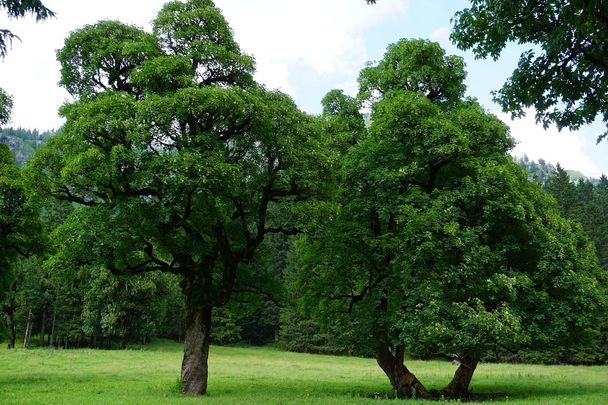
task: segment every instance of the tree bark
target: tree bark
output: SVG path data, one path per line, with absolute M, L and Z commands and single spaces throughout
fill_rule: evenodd
M 14 316 L 14 308 L 10 306 L 6 308 L 5 318 L 8 331 L 9 332 L 8 349 L 14 349 L 15 347 L 16 337 L 14 319 L 13 314 Z
M 197 274 L 186 276 L 182 282 L 182 291 L 185 297 L 186 307 L 186 317 L 184 351 L 181 373 L 181 382 L 183 392 L 190 395 L 203 395 L 207 393 L 208 370 L 208 357 L 209 351 L 212 305 L 208 295 L 209 291 L 208 280 L 202 275 Z
M 380 344 L 377 349 L 376 359 L 378 364 L 387 376 L 398 398 L 429 398 L 429 393 L 422 383 L 417 379 L 415 375 L 408 370 L 403 361 L 404 357 L 404 351 L 403 346 L 398 347 L 393 354 L 387 344 Z
M 469 393 L 469 386 L 473 375 L 479 361 L 479 355 L 468 355 L 462 357 L 460 364 L 455 373 L 451 381 L 441 392 L 443 396 L 451 398 L 457 398 L 466 397 Z

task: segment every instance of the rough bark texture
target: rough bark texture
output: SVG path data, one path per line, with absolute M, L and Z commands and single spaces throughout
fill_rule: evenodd
M 402 346 L 398 347 L 393 353 L 385 343 L 378 346 L 376 358 L 379 365 L 385 373 L 394 389 L 398 398 L 429 398 L 429 392 L 413 373 L 410 372 L 404 364 L 404 350 Z
M 468 355 L 461 358 L 461 362 L 451 381 L 441 392 L 444 397 L 455 398 L 466 397 L 469 393 L 469 386 L 473 375 L 479 361 L 479 356 L 475 355 Z
M 183 392 L 190 395 L 203 395 L 207 392 L 208 369 L 208 361 L 212 307 L 206 293 L 208 291 L 207 282 L 202 275 L 194 275 L 185 277 L 182 283 L 182 288 L 186 301 L 186 324 L 184 348 L 184 354 L 181 373 L 181 382 Z

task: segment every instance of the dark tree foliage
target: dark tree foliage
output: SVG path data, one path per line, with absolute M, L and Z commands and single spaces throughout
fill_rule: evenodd
M 40 224 L 38 208 L 28 194 L 23 182 L 21 170 L 17 166 L 9 149 L 6 145 L 0 143 L 0 306 L 4 306 L 5 295 L 11 293 L 14 280 L 14 267 L 19 258 L 29 257 L 36 253 L 40 252 L 43 247 L 43 232 Z M 14 347 L 14 332 L 9 323 L 9 348 Z
M 559 215 L 552 199 L 535 184 L 529 183 L 523 170 L 515 165 L 507 153 L 513 143 L 504 124 L 473 100 L 463 98 L 465 73 L 461 59 L 447 56 L 437 44 L 421 40 L 403 40 L 389 47 L 384 59 L 360 72 L 360 97 L 372 106 L 371 126 L 341 157 L 334 211 L 298 243 L 296 265 L 299 270 L 299 289 L 305 292 L 309 307 L 341 329 L 353 331 L 352 340 L 374 352 L 378 363 L 399 395 L 465 397 L 475 369 L 484 353 L 501 348 L 514 352 L 522 348 L 553 348 L 562 352 L 568 347 L 587 342 L 605 302 L 605 284 L 591 246 L 580 229 Z M 456 356 L 460 364 L 451 382 L 439 392 L 428 390 L 404 364 L 405 353 Z
M 113 21 L 103 21 L 72 32 L 57 55 L 62 67 L 62 85 L 77 99 L 61 108 L 66 121 L 61 134 L 50 139 L 36 155 L 29 167 L 29 179 L 41 193 L 79 205 L 53 235 L 64 247 L 53 257 L 57 267 L 77 267 L 84 262 L 99 265 L 120 276 L 156 271 L 176 274 L 180 279 L 186 305 L 185 346 L 181 380 L 185 393 L 204 394 L 207 389 L 207 363 L 213 309 L 225 306 L 236 291 L 256 291 L 268 278 L 252 265 L 267 234 L 296 232 L 316 196 L 323 192 L 322 180 L 331 166 L 317 120 L 302 113 L 286 95 L 264 89 L 253 81 L 254 59 L 241 52 L 220 10 L 209 0 L 166 3 L 153 23 L 153 34 Z
M 558 164 L 556 170 L 546 181 L 544 189 L 556 199 L 562 215 L 572 219 L 581 224 L 589 237 L 594 243 L 600 264 L 604 267 L 608 266 L 608 183 L 604 175 L 595 184 L 588 180 L 573 181 L 571 177 L 565 169 Z
M 536 111 L 536 119 L 547 125 L 553 121 L 560 128 L 567 127 L 573 129 L 594 121 L 598 116 L 608 123 L 608 23 L 608 0 L 542 0 L 538 1 L 516 0 L 497 1 L 487 0 L 472 0 L 470 7 L 455 14 L 453 31 L 451 38 L 462 49 L 472 49 L 476 56 L 482 58 L 490 57 L 497 59 L 508 42 L 533 45 L 521 55 L 518 66 L 502 88 L 495 93 L 495 100 L 515 116 L 522 116 L 527 107 L 533 106 Z

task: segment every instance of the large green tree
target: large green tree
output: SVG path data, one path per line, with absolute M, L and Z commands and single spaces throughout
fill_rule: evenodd
M 594 322 L 605 301 L 598 267 L 590 244 L 578 228 L 560 217 L 554 203 L 536 184 L 530 184 L 524 171 L 515 165 L 507 153 L 513 142 L 505 125 L 473 100 L 463 98 L 465 73 L 461 59 L 446 55 L 437 43 L 420 40 L 403 40 L 390 46 L 383 60 L 361 71 L 361 97 L 372 106 L 370 130 L 343 154 L 335 212 L 298 244 L 299 285 L 314 308 L 345 330 L 353 329 L 352 339 L 374 350 L 378 363 L 399 396 L 466 396 L 474 371 L 483 353 L 501 347 L 515 352 L 520 347 L 558 347 L 586 340 L 586 327 Z M 403 363 L 406 353 L 430 353 L 456 357 L 460 364 L 451 382 L 439 392 L 430 392 Z
M 319 190 L 319 184 L 329 166 L 316 120 L 299 111 L 288 96 L 264 89 L 253 81 L 254 59 L 242 53 L 219 9 L 209 0 L 166 3 L 153 23 L 153 34 L 113 21 L 104 21 L 72 32 L 57 55 L 62 67 L 61 84 L 77 99 L 60 110 L 67 121 L 60 135 L 52 138 L 34 157 L 29 172 L 30 179 L 42 193 L 80 205 L 53 235 L 66 246 L 51 259 L 59 266 L 96 262 L 119 276 L 159 270 L 180 276 L 187 309 L 184 353 L 181 376 L 183 391 L 189 394 L 204 394 L 207 390 L 209 338 L 213 308 L 225 306 L 235 289 L 244 290 L 258 280 L 249 265 L 267 233 L 292 232 Z
M 582 125 L 593 121 L 599 116 L 608 124 L 608 54 L 606 46 L 608 42 L 608 0 L 544 0 L 538 1 L 516 0 L 495 1 L 489 0 L 471 0 L 471 6 L 457 13 L 454 18 L 454 26 L 451 38 L 462 49 L 472 49 L 477 57 L 490 57 L 497 59 L 507 44 L 511 42 L 532 46 L 521 54 L 518 66 L 502 88 L 494 94 L 496 101 L 516 116 L 521 116 L 527 107 L 533 106 L 536 111 L 536 119 L 546 124 L 553 122 L 560 128 L 567 127 L 575 130 Z

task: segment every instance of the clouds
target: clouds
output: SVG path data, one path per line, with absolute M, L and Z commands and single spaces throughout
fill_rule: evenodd
M 313 100 L 298 100 L 298 96 L 315 98 L 314 105 L 318 105 L 323 94 L 318 88 L 310 94 L 310 73 L 305 82 L 293 72 L 308 71 L 318 76 L 317 82 L 328 80 L 352 88 L 358 73 L 368 59 L 366 33 L 385 19 L 407 11 L 406 0 L 384 0 L 374 7 L 369 6 L 362 0 L 216 0 L 216 5 L 222 9 L 244 51 L 254 56 L 257 62 L 256 79 L 272 88 L 278 88 L 294 97 L 301 104 L 313 105 Z M 54 54 L 70 31 L 103 19 L 115 19 L 149 29 L 149 23 L 164 4 L 165 0 L 107 0 L 103 2 L 59 0 L 46 0 L 45 4 L 58 14 L 56 18 L 37 24 L 30 18 L 2 25 L 14 30 L 22 37 L 24 43 L 16 43 L 4 63 L 0 63 L 0 85 L 14 96 L 15 102 L 13 125 L 34 128 L 58 127 L 62 121 L 56 114 L 57 109 L 69 96 L 55 84 L 59 81 L 59 67 Z
M 358 73 L 368 60 L 381 57 L 387 45 L 403 37 L 426 37 L 439 42 L 448 52 L 462 55 L 449 41 L 449 20 L 455 11 L 466 6 L 466 1 L 443 2 L 400 0 L 383 0 L 369 7 L 364 0 L 215 0 L 217 6 L 221 8 L 243 50 L 255 57 L 257 64 L 256 79 L 271 88 L 277 88 L 291 95 L 300 107 L 310 112 L 319 112 L 321 98 L 329 89 L 340 88 L 351 94 L 356 93 Z M 43 129 L 57 128 L 63 122 L 57 115 L 57 109 L 70 96 L 56 84 L 59 80 L 59 66 L 55 59 L 55 50 L 60 48 L 69 32 L 102 19 L 116 19 L 150 30 L 149 24 L 166 0 L 115 0 L 95 1 L 45 0 L 45 4 L 57 13 L 57 18 L 36 24 L 31 18 L 1 22 L 0 26 L 14 30 L 24 42 L 15 42 L 5 61 L 0 61 L 0 86 L 14 96 L 15 105 L 12 125 Z M 533 116 L 512 123 L 506 114 L 499 115 L 511 125 L 513 135 L 520 141 L 514 153 L 527 155 L 535 159 L 542 158 L 591 175 L 597 175 L 608 166 L 605 157 L 608 152 L 608 145 L 597 147 L 593 143 L 598 132 L 587 129 L 574 133 L 552 129 L 545 131 L 534 123 Z M 500 87 L 515 65 L 520 51 L 516 48 L 497 61 L 476 61 L 470 52 L 463 54 L 468 66 L 468 94 L 479 98 L 486 107 L 497 108 L 490 100 L 489 92 Z
M 368 6 L 364 1 L 342 0 L 319 0 L 297 1 L 271 0 L 218 0 L 217 4 L 224 12 L 234 31 L 237 40 L 245 51 L 253 55 L 258 63 L 258 79 L 272 88 L 278 88 L 298 98 L 298 88 L 306 85 L 293 75 L 294 70 L 312 69 L 320 76 L 339 74 L 343 82 L 353 81 L 368 58 L 366 36 L 367 31 L 388 17 L 407 12 L 406 2 L 402 0 L 386 0 L 373 7 Z
M 602 170 L 589 156 L 585 149 L 596 146 L 589 142 L 590 136 L 583 131 L 572 132 L 566 129 L 560 131 L 553 125 L 545 130 L 542 125 L 536 124 L 533 110 L 528 110 L 526 116 L 519 119 L 511 120 L 510 114 L 502 113 L 495 114 L 511 128 L 511 134 L 518 142 L 511 155 L 518 156 L 526 155 L 533 160 L 543 159 L 552 163 L 560 163 L 565 169 L 577 170 L 589 176 L 600 177 Z
M 450 29 L 444 26 L 441 26 L 433 31 L 429 36 L 430 39 L 438 42 L 445 48 L 452 45 L 451 44 L 449 39 L 450 33 Z

